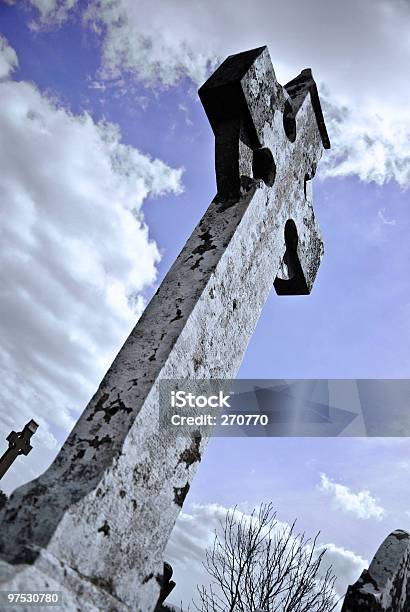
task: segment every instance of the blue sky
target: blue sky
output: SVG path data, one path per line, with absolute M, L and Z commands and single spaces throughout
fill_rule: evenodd
M 1 326 L 3 342 L 0 364 L 5 383 L 0 404 L 1 438 L 33 416 L 41 423 L 32 454 L 15 465 L 2 485 L 7 493 L 47 467 L 146 303 L 155 290 L 215 193 L 212 132 L 195 91 L 213 66 L 227 54 L 268 43 L 279 82 L 284 83 L 310 64 L 318 82 L 333 149 L 325 154 L 314 184 L 314 205 L 325 243 L 325 253 L 311 297 L 278 297 L 272 292 L 251 340 L 238 376 L 245 378 L 409 378 L 410 368 L 409 346 L 410 298 L 407 268 L 409 263 L 410 89 L 404 78 L 410 57 L 410 6 L 403 0 L 350 3 L 342 13 L 337 3 L 312 2 L 309 13 L 300 1 L 275 5 L 262 0 L 254 20 L 250 2 L 232 14 L 232 2 L 158 3 L 156 12 L 144 1 L 117 0 L 104 10 L 98 1 L 36 0 L 19 3 L 0 2 L 3 106 L 0 115 L 1 194 L 5 210 L 1 229 L 8 252 L 2 257 Z M 331 544 L 335 568 L 340 567 L 342 585 L 356 578 L 385 536 L 394 528 L 410 528 L 408 486 L 410 446 L 407 440 L 317 439 L 212 439 L 183 510 L 197 522 L 210 517 L 237 503 L 246 511 L 265 499 L 273 501 L 283 522 L 299 519 L 300 527 L 312 534 L 320 529 L 322 544 Z M 170 550 L 176 569 L 177 599 L 191 597 L 190 584 L 184 588 L 177 579 L 190 566 L 193 582 L 201 577 L 199 566 L 183 555 L 177 536 L 186 524 L 180 520 Z M 197 559 L 209 534 L 192 548 Z M 135 295 L 132 308 L 126 298 Z

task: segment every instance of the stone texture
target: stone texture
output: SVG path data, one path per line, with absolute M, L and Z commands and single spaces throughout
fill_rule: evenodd
M 7 495 L 1 490 L 0 491 L 0 509 L 4 507 L 8 499 Z
M 378 550 L 368 569 L 363 571 L 358 581 L 353 585 L 349 586 L 341 612 L 410 612 L 410 534 L 402 530 L 396 530 L 388 536 Z
M 164 561 L 163 567 L 163 571 L 162 576 L 157 579 L 160 585 L 160 593 L 158 601 L 155 608 L 154 612 L 166 612 L 167 608 L 166 604 L 164 604 L 165 601 L 169 596 L 177 584 L 172 579 L 173 571 L 172 566 L 168 563 Z
M 324 147 L 329 146 L 324 126 L 318 119 L 318 102 L 312 77 L 303 72 L 288 90 L 277 83 L 266 46 L 228 59 L 199 91 L 216 137 L 216 171 L 218 192 L 113 363 L 52 465 L 43 475 L 14 492 L 0 517 L 0 589 L 7 590 L 54 588 L 64 591 L 64 610 L 132 610 L 136 612 L 152 612 L 159 597 L 164 549 L 182 506 L 207 441 L 200 431 L 194 439 L 169 437 L 158 429 L 158 381 L 162 378 L 234 378 L 264 304 L 274 283 L 278 293 L 309 293 L 324 250 L 313 212 L 311 182 Z

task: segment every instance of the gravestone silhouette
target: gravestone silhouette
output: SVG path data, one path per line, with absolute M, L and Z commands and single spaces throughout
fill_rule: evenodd
M 4 475 L 19 455 L 28 455 L 32 449 L 30 442 L 31 438 L 37 430 L 38 425 L 34 420 L 30 420 L 25 426 L 21 432 L 12 431 L 6 438 L 9 443 L 9 447 L 0 458 L 0 480 Z
M 398 529 L 391 533 L 380 546 L 368 569 L 364 570 L 356 583 L 349 586 L 343 603 L 342 612 L 410 612 L 410 534 L 406 531 Z
M 323 244 L 313 211 L 311 181 L 324 148 L 330 147 L 315 83 L 310 70 L 305 70 L 283 88 L 277 81 L 266 46 L 229 57 L 198 91 L 215 135 L 217 194 L 136 325 L 51 466 L 43 475 L 13 492 L 0 518 L 0 590 L 56 589 L 62 592 L 65 610 L 127 610 L 152 612 L 160 595 L 164 550 L 187 493 L 208 439 L 200 432 L 193 438 L 168 437 L 158 429 L 158 387 L 160 379 L 234 378 L 272 285 L 280 295 L 310 293 L 323 253 Z

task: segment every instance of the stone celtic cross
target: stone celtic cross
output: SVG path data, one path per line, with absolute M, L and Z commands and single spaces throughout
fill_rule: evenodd
M 0 526 L 0 590 L 54 589 L 62 591 L 66 610 L 127 610 L 151 612 L 159 596 L 164 550 L 207 442 L 204 436 L 166 440 L 158 427 L 158 387 L 160 379 L 203 378 L 234 378 L 265 302 L 273 284 L 278 294 L 307 294 L 311 290 L 324 249 L 312 207 L 311 182 L 321 155 L 329 145 L 316 87 L 309 69 L 284 87 L 277 82 L 266 46 L 229 57 L 198 91 L 215 135 L 217 194 L 136 325 L 52 465 L 42 476 L 15 491 L 2 512 Z
M 32 449 L 30 442 L 32 435 L 36 432 L 38 425 L 34 420 L 30 420 L 25 426 L 21 432 L 12 431 L 6 438 L 9 443 L 9 447 L 5 452 L 0 459 L 0 479 L 2 478 L 18 456 L 23 454 L 27 456 Z

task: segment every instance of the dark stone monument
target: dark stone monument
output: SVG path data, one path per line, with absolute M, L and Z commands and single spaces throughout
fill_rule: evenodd
M 9 447 L 0 459 L 0 479 L 2 478 L 18 456 L 23 454 L 27 456 L 32 449 L 30 442 L 31 438 L 38 428 L 38 424 L 34 420 L 30 420 L 25 426 L 21 432 L 12 431 L 6 438 L 9 443 Z
M 402 530 L 396 530 L 387 537 L 379 548 L 368 569 L 364 570 L 358 581 L 353 585 L 349 586 L 341 612 L 410 612 L 410 534 Z

